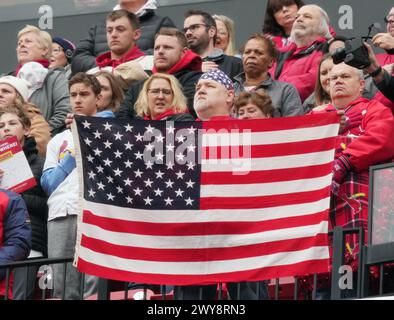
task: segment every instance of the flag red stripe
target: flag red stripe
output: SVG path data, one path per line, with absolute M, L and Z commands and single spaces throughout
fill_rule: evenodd
M 277 131 L 316 127 L 339 123 L 339 116 L 335 112 L 329 113 L 291 117 L 291 121 L 283 121 L 283 118 L 262 119 L 254 120 L 236 120 L 230 121 L 226 120 L 218 121 L 204 121 L 202 124 L 202 128 L 206 130 L 212 129 L 218 131 L 225 128 L 231 130 L 248 130 L 252 132 L 258 132 Z
M 113 232 L 136 234 L 141 235 L 164 236 L 198 236 L 215 235 L 238 234 L 249 234 L 263 232 L 273 230 L 278 230 L 286 228 L 301 227 L 311 225 L 316 225 L 328 219 L 328 212 L 326 211 L 314 214 L 301 216 L 276 219 L 275 220 L 246 222 L 240 221 L 226 222 L 222 221 L 216 222 L 171 223 L 157 223 L 129 221 L 118 219 L 113 219 L 95 215 L 89 211 L 84 210 L 83 221 L 85 223 L 97 226 L 105 230 Z
M 117 269 L 113 269 L 104 267 L 84 261 L 81 257 L 78 260 L 78 269 L 82 272 L 100 277 L 121 281 L 130 281 L 151 284 L 184 285 L 194 285 L 198 283 L 202 285 L 213 284 L 220 282 L 229 282 L 256 281 L 283 277 L 317 273 L 326 273 L 329 269 L 329 259 L 315 260 L 310 260 L 289 265 L 261 268 L 252 270 L 218 274 L 208 275 L 166 275 L 160 274 L 138 273 L 130 272 Z
M 319 190 L 288 194 L 282 194 L 269 196 L 253 197 L 208 197 L 200 199 L 200 210 L 219 209 L 246 209 L 263 208 L 274 207 L 298 204 L 307 203 L 320 200 L 329 197 L 330 187 L 328 186 Z
M 285 252 L 297 251 L 307 249 L 316 246 L 328 246 L 328 241 L 327 234 L 319 234 L 314 237 L 306 237 L 288 240 L 276 241 L 268 243 L 234 247 L 229 247 L 202 249 L 157 249 L 118 245 L 104 241 L 88 237 L 83 235 L 81 243 L 84 247 L 93 251 L 126 259 L 166 262 L 183 262 L 187 261 L 194 262 L 218 261 L 247 258 Z
M 329 138 L 312 140 L 310 141 L 305 141 L 285 143 L 245 146 L 224 146 L 222 145 L 218 147 L 203 147 L 201 155 L 202 159 L 222 159 L 255 158 L 272 157 L 292 155 L 300 155 L 300 154 L 326 151 L 331 149 L 336 137 L 331 137 Z
M 265 183 L 289 181 L 303 179 L 318 178 L 329 174 L 332 170 L 332 163 L 305 167 L 272 170 L 256 171 L 251 171 L 246 174 L 239 174 L 237 175 L 232 172 L 201 172 L 201 185 L 213 185 L 244 184 Z

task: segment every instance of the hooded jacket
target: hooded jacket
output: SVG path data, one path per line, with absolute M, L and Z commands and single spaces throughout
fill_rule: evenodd
M 109 50 L 106 35 L 106 20 L 104 18 L 95 25 L 91 27 L 86 38 L 81 40 L 75 51 L 71 66 L 72 64 L 72 74 L 76 74 L 78 72 L 85 72 L 95 67 L 96 57 Z M 155 34 L 163 27 L 176 27 L 169 17 L 162 17 L 155 14 L 155 1 L 150 0 L 136 13 L 139 19 L 141 34 L 141 36 L 136 43 L 143 52 L 147 54 L 152 54 L 153 50 Z M 119 10 L 118 5 L 113 10 Z
M 194 117 L 195 115 L 193 105 L 195 90 L 195 86 L 202 74 L 201 69 L 201 65 L 202 63 L 201 58 L 190 50 L 187 50 L 185 54 L 180 61 L 173 66 L 167 73 L 176 77 L 182 86 L 183 92 L 187 100 L 189 111 Z M 143 86 L 146 80 L 143 80 L 132 85 L 126 93 L 124 99 L 121 104 L 116 118 L 125 119 L 135 118 L 134 105 Z M 156 68 L 153 68 L 152 72 L 157 73 Z

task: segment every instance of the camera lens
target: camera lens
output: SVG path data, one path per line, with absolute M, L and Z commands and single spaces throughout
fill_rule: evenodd
M 341 63 L 345 60 L 346 56 L 346 52 L 345 48 L 339 48 L 335 50 L 334 51 L 332 54 L 333 62 L 335 64 L 337 64 Z

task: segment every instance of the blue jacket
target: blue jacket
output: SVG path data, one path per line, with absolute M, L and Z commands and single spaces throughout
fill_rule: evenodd
M 30 221 L 26 206 L 24 201 L 20 195 L 10 191 L 2 189 L 0 189 L 0 265 L 22 260 L 28 257 L 31 245 L 31 232 Z M 0 295 L 1 295 L 4 284 L 2 280 L 6 274 L 5 269 L 0 269 Z

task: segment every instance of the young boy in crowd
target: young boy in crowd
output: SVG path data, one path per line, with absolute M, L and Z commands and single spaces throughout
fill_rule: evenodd
M 49 197 L 48 202 L 49 211 L 48 218 L 48 258 L 73 257 L 75 249 L 77 226 L 79 184 L 74 153 L 74 141 L 70 130 L 66 130 L 53 137 L 47 147 L 47 155 L 41 180 L 42 187 Z M 101 86 L 97 79 L 92 75 L 78 73 L 69 81 L 70 101 L 74 114 L 89 116 L 95 116 L 97 112 L 97 105 L 100 98 Z M 63 266 L 59 264 L 53 266 L 54 276 L 54 297 L 60 297 L 64 289 L 65 299 L 80 299 L 81 274 L 69 262 L 66 272 L 65 289 L 63 285 Z M 97 286 L 97 278 L 85 275 L 84 297 L 95 293 Z

